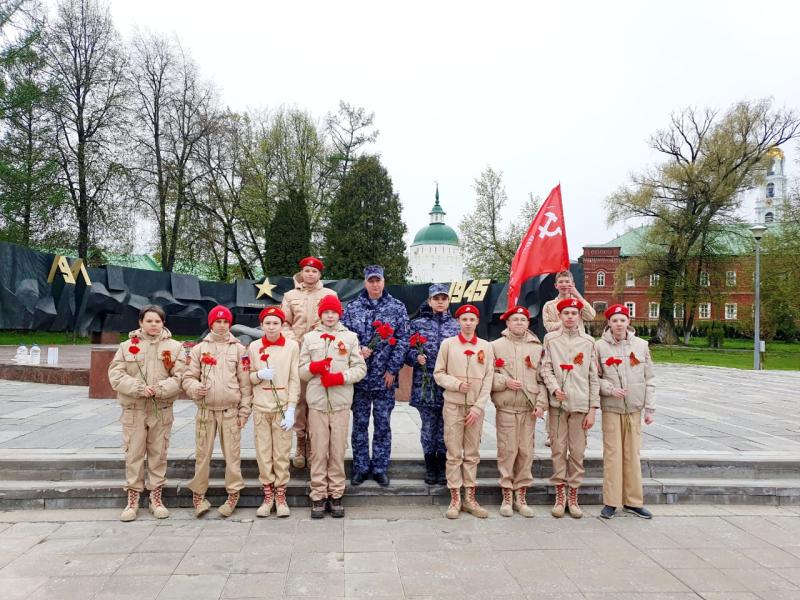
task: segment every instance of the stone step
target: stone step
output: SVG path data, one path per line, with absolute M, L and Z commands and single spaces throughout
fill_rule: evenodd
M 646 504 L 672 504 L 676 503 L 800 505 L 800 482 L 796 479 L 771 479 L 755 481 L 751 479 L 675 478 L 645 478 L 643 482 Z M 85 479 L 76 481 L 8 480 L 0 482 L 0 509 L 122 508 L 126 500 L 119 483 L 103 479 Z M 345 495 L 345 505 L 446 505 L 449 501 L 449 491 L 443 486 L 429 486 L 417 479 L 394 479 L 389 487 L 383 488 L 371 481 L 357 487 L 348 486 Z M 184 480 L 178 481 L 173 480 L 165 487 L 164 496 L 167 507 L 190 507 L 192 498 Z M 602 478 L 587 477 L 581 490 L 581 502 L 585 504 L 602 504 Z M 489 504 L 500 504 L 501 491 L 496 478 L 480 478 L 478 484 L 480 501 Z M 292 480 L 287 489 L 288 503 L 293 506 L 309 506 L 307 482 Z M 257 507 L 261 501 L 261 485 L 257 479 L 248 478 L 240 500 L 240 507 Z M 551 504 L 553 500 L 553 488 L 540 479 L 529 489 L 528 498 L 531 504 Z M 212 479 L 207 495 L 213 506 L 219 506 L 226 498 L 223 479 Z M 148 502 L 144 494 L 143 507 Z
M 745 457 L 723 455 L 702 457 L 651 456 L 642 458 L 642 472 L 644 477 L 658 479 L 713 479 L 768 480 L 773 479 L 800 480 L 800 459 L 793 456 Z M 117 481 L 124 477 L 124 459 L 118 455 L 26 455 L 21 451 L 14 457 L 0 457 L 0 480 L 34 480 L 75 481 L 105 479 Z M 424 461 L 420 458 L 407 457 L 392 459 L 390 474 L 395 479 L 421 479 L 424 472 Z M 170 458 L 167 476 L 172 479 L 191 479 L 194 471 L 194 458 Z M 534 462 L 532 471 L 535 480 L 547 479 L 552 473 L 550 455 L 539 456 Z M 590 455 L 585 458 L 586 477 L 602 478 L 602 456 Z M 497 461 L 493 458 L 482 458 L 478 468 L 478 477 L 491 478 L 497 476 Z M 242 460 L 243 475 L 247 478 L 258 478 L 258 467 L 254 458 L 245 456 Z M 224 460 L 216 456 L 211 462 L 211 478 L 224 477 Z M 291 469 L 292 480 L 307 481 L 308 470 Z M 353 465 L 349 458 L 345 461 L 348 478 Z

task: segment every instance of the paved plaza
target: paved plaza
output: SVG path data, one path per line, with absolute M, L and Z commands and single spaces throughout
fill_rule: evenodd
M 495 512 L 483 521 L 466 515 L 453 522 L 444 518 L 440 507 L 349 507 L 345 520 L 310 521 L 308 509 L 296 508 L 289 519 L 252 520 L 253 510 L 241 510 L 227 523 L 213 517 L 196 521 L 186 509 L 174 510 L 171 519 L 157 522 L 148 515 L 130 524 L 116 521 L 118 510 L 22 511 L 0 513 L 0 587 L 3 599 L 66 600 L 269 598 L 364 598 L 584 600 L 795 600 L 800 597 L 800 509 L 739 506 L 661 506 L 657 518 L 649 522 L 627 515 L 603 522 L 591 506 L 584 520 L 553 519 L 539 506 L 533 519 L 499 517 Z
M 800 456 L 800 372 L 778 371 L 757 372 L 708 367 L 656 365 L 657 385 L 657 404 L 656 423 L 643 429 L 643 456 L 695 457 L 708 455 L 756 457 Z M 40 454 L 73 454 L 121 457 L 121 429 L 118 420 L 120 411 L 116 400 L 89 400 L 86 387 L 37 384 L 3 380 L 0 384 L 0 457 Z M 400 402 L 392 416 L 393 456 L 397 458 L 420 457 L 418 412 Z M 175 419 L 169 458 L 192 458 L 194 450 L 194 404 L 188 401 L 178 401 L 175 406 Z M 482 455 L 495 457 L 496 445 L 493 408 L 489 403 L 482 441 Z M 599 419 L 590 434 L 587 456 L 599 456 L 602 448 Z M 243 457 L 254 457 L 251 419 L 242 437 Z M 536 437 L 537 457 L 547 456 L 550 452 L 544 445 L 544 423 L 539 420 Z

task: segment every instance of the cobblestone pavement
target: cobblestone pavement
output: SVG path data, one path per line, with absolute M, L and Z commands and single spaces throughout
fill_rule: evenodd
M 608 522 L 597 518 L 594 506 L 583 520 L 550 518 L 545 507 L 536 507 L 536 519 L 499 517 L 494 506 L 490 518 L 481 521 L 465 514 L 457 521 L 446 520 L 438 507 L 349 508 L 344 520 L 311 521 L 307 509 L 294 509 L 289 519 L 254 519 L 254 509 L 239 509 L 228 523 L 213 517 L 195 520 L 187 510 L 174 510 L 171 518 L 157 522 L 145 513 L 134 523 L 119 523 L 117 510 L 23 511 L 0 513 L 0 587 L 3 599 L 57 600 L 271 598 L 412 598 L 572 600 L 800 599 L 800 509 L 746 506 L 659 506 L 652 522 L 624 514 Z
M 800 453 L 800 372 L 774 371 L 756 372 L 722 368 L 666 365 L 657 365 L 657 412 L 655 425 L 644 427 L 643 456 L 739 455 L 764 458 Z M 73 453 L 121 456 L 121 437 L 118 406 L 115 400 L 89 400 L 86 387 L 49 385 L 0 380 L 0 456 L 43 453 Z M 416 410 L 401 402 L 392 415 L 393 457 L 419 457 L 419 418 Z M 194 450 L 194 405 L 188 401 L 178 401 L 175 407 L 175 421 L 170 451 L 170 458 L 191 457 Z M 494 457 L 496 445 L 493 408 L 489 405 L 482 442 L 482 455 Z M 597 424 L 590 434 L 588 456 L 598 456 L 602 447 L 600 428 Z M 252 419 L 242 437 L 243 457 L 253 457 Z M 538 456 L 548 453 L 543 444 L 544 422 L 538 421 L 536 443 Z

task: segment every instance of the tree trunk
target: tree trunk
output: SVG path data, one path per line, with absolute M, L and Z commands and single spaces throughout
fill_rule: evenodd
M 660 299 L 659 314 L 656 337 L 654 341 L 664 344 L 673 345 L 677 342 L 677 335 L 674 322 L 674 305 L 676 280 L 679 273 L 681 265 L 677 258 L 677 254 L 674 247 L 670 246 L 667 256 L 666 263 L 666 271 Z

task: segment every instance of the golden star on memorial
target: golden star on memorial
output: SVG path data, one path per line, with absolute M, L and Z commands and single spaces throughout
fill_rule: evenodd
M 262 284 L 255 284 L 258 290 L 256 298 L 257 300 L 263 296 L 267 296 L 274 299 L 273 293 L 273 289 L 278 286 L 275 284 L 271 284 L 267 276 Z

